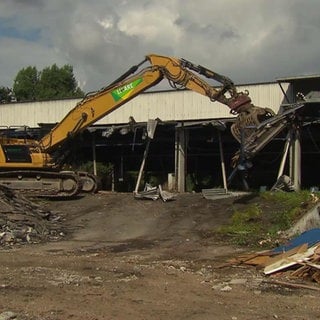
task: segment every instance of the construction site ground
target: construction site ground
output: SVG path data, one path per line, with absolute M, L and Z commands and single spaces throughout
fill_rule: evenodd
M 253 266 L 229 264 L 231 259 L 250 249 L 230 244 L 217 230 L 228 222 L 235 207 L 243 207 L 248 204 L 238 196 L 214 200 L 204 199 L 200 193 L 179 194 L 175 201 L 168 202 L 147 200 L 136 200 L 131 193 L 113 193 L 105 192 L 92 195 L 86 195 L 72 200 L 40 201 L 42 207 L 59 214 L 59 236 L 56 240 L 46 241 L 37 244 L 29 243 L 1 246 L 0 251 L 0 319 L 37 320 L 58 320 L 75 319 L 80 320 L 129 319 L 184 319 L 197 320 L 211 319 L 230 320 L 271 319 L 312 320 L 320 318 L 319 291 L 306 288 L 295 288 L 274 284 L 275 277 L 265 276 L 262 271 Z

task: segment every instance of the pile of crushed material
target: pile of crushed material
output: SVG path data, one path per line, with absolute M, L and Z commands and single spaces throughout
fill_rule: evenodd
M 272 283 L 295 287 L 307 288 L 320 291 L 320 287 L 309 286 L 304 283 L 301 285 L 301 281 L 320 285 L 320 228 L 315 228 L 304 232 L 300 235 L 292 239 L 286 244 L 268 251 L 255 253 L 251 253 L 235 258 L 230 261 L 233 264 L 244 264 L 257 266 L 259 268 L 263 269 L 264 274 L 272 278 L 276 278 Z M 293 283 L 288 280 L 301 280 L 297 283 Z M 288 281 L 282 281 L 281 278 L 282 278 Z
M 63 235 L 60 224 L 60 216 L 48 210 L 42 209 L 40 205 L 28 199 L 22 195 L 0 184 L 0 245 L 4 246 L 8 246 L 19 243 L 38 243 L 44 241 L 59 240 Z

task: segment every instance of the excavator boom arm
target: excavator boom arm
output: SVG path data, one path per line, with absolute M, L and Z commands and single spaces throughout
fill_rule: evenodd
M 122 81 L 104 88 L 99 91 L 92 94 L 89 94 L 72 109 L 50 132 L 41 139 L 39 143 L 42 150 L 49 152 L 60 144 L 69 137 L 75 135 L 97 121 L 102 118 L 150 87 L 155 85 L 162 80 L 162 76 L 159 70 L 155 70 L 152 68 L 147 68 L 140 73 L 129 77 Z
M 108 86 L 96 92 L 89 94 L 72 109 L 52 130 L 39 141 L 39 145 L 43 151 L 49 152 L 59 145 L 70 136 L 75 135 L 141 93 L 147 89 L 156 85 L 165 77 L 174 88 L 186 88 L 208 97 L 213 101 L 218 101 L 226 105 L 230 108 L 232 113 L 237 113 L 250 105 L 251 101 L 247 94 L 237 91 L 231 80 L 208 69 L 194 64 L 184 59 L 150 54 L 140 63 L 132 67 L 125 73 Z M 221 82 L 222 86 L 218 88 L 211 85 L 199 75 Z M 150 65 L 137 72 L 142 64 L 148 61 Z

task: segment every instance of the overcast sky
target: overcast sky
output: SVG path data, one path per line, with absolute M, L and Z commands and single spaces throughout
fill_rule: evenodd
M 55 63 L 60 67 L 66 64 L 72 65 L 76 77 L 84 91 L 97 90 L 113 81 L 131 66 L 143 60 L 146 54 L 153 53 L 184 58 L 228 76 L 237 84 L 272 81 L 280 77 L 316 74 L 320 74 L 320 0 L 116 0 L 0 0 L 0 86 L 13 86 L 13 81 L 18 71 L 27 66 L 36 66 L 39 71 Z

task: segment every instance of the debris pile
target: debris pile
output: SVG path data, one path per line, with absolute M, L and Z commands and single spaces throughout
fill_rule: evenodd
M 59 226 L 60 216 L 50 211 L 42 209 L 41 206 L 29 200 L 22 195 L 0 184 L 0 245 L 10 245 L 18 243 L 37 243 L 46 240 L 55 240 L 59 239 L 64 235 Z
M 313 282 L 320 286 L 320 229 L 313 229 L 302 233 L 299 237 L 295 238 L 285 245 L 272 250 L 258 253 L 252 253 L 237 257 L 230 262 L 234 264 L 244 264 L 257 266 L 262 269 L 265 276 L 269 276 L 274 279 L 285 278 L 289 280 L 296 280 L 300 282 L 293 284 L 277 280 L 275 283 L 283 285 L 320 290 L 318 287 L 308 286 L 301 284 L 301 281 Z
M 176 197 L 176 195 L 170 192 L 166 191 L 163 190 L 161 185 L 157 186 L 159 187 L 154 187 L 147 183 L 146 184 L 144 190 L 139 192 L 134 193 L 134 197 L 137 199 L 147 199 L 156 200 L 160 198 L 165 202 L 167 201 L 174 200 Z

